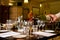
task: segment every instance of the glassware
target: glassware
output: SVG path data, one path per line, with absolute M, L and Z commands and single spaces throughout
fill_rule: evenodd
M 1 22 L 0 24 L 0 31 L 1 29 Z
M 37 32 L 38 30 L 38 25 L 33 25 L 32 28 L 33 32 Z
M 46 24 L 42 24 L 42 27 L 46 26 L 44 25 Z
M 43 29 L 41 27 L 42 25 L 41 23 L 39 26 L 39 31 Z
M 36 31 L 35 28 L 34 24 L 32 27 L 34 33 Z
M 35 30 L 38 31 L 38 25 L 36 25 Z
M 29 32 L 30 28 L 28 27 L 26 27 L 26 34 L 29 35 Z
M 40 25 L 40 20 L 39 21 L 38 19 L 37 24 Z
M 23 34 L 28 35 L 29 35 L 29 27 L 24 26 L 23 29 L 24 30 Z
M 12 20 L 7 20 L 6 25 L 7 27 L 6 28 L 7 30 L 11 30 L 12 26 L 13 28 Z
M 44 26 L 45 28 L 45 24 L 42 24 L 42 31 L 46 30 L 45 29 Z
M 44 29 L 45 25 L 45 23 L 46 22 L 42 21 L 42 26 L 41 24 L 42 28 L 42 31 L 44 31 L 45 27 Z

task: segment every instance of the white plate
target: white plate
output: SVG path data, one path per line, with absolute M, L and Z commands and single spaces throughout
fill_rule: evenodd
M 54 32 L 56 31 L 50 30 L 45 30 L 45 32 Z
M 28 35 L 15 35 L 12 37 L 17 38 L 24 38 Z
M 8 30 L 0 30 L 0 32 L 8 32 Z

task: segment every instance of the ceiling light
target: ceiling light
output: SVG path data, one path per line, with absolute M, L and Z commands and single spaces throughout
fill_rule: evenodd
M 42 4 L 40 4 L 40 7 L 42 7 Z
M 24 0 L 24 3 L 28 3 L 28 0 Z
M 10 3 L 8 4 L 11 6 L 14 4 Z
M 8 1 L 10 2 L 14 2 L 16 1 L 10 0 Z

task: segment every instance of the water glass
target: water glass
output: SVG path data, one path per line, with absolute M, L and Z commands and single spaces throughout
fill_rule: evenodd
M 24 34 L 29 35 L 29 27 L 23 27 L 24 31 Z
M 34 25 L 32 26 L 33 32 L 37 32 L 38 30 L 38 25 Z

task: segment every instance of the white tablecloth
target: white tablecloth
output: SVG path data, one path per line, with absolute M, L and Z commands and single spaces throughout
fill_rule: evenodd
M 51 33 L 43 32 L 39 31 L 41 32 L 33 32 L 33 34 L 40 35 L 47 37 L 49 37 L 57 34 Z
M 0 36 L 1 37 L 3 38 L 12 36 L 17 35 L 21 34 L 20 33 L 11 31 L 12 32 L 1 33 Z

